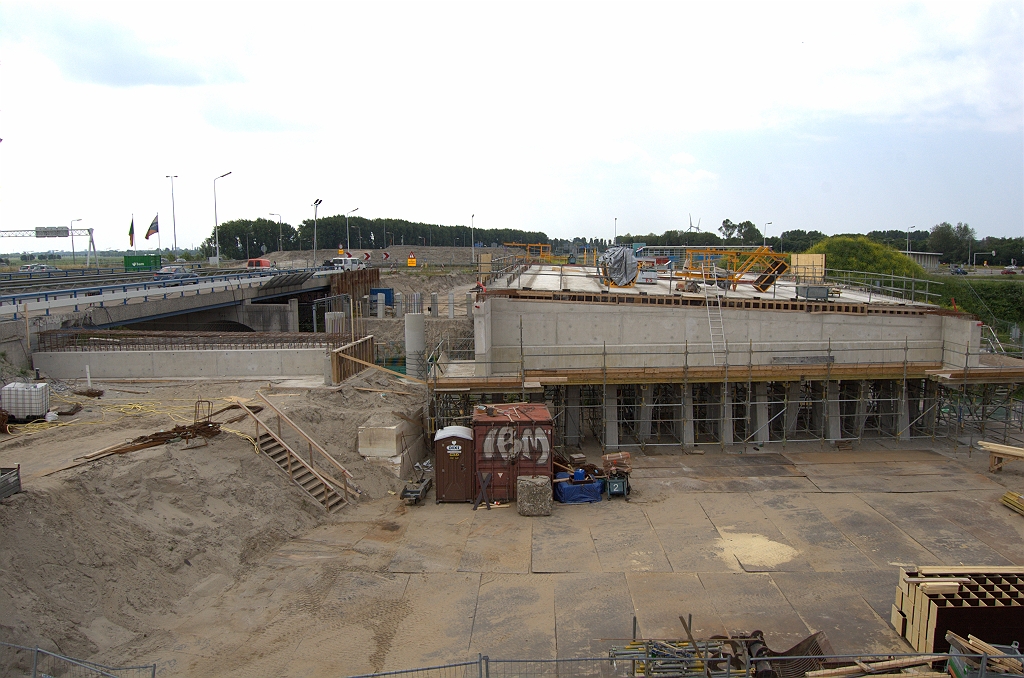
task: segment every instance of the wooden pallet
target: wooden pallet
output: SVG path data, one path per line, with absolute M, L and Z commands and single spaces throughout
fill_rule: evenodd
M 919 652 L 948 652 L 949 644 L 945 637 L 949 630 L 964 637 L 972 634 L 997 644 L 1009 644 L 1016 639 L 1016 630 L 1024 627 L 1024 566 L 999 567 L 989 566 L 914 567 L 901 569 L 890 620 L 894 628 Z

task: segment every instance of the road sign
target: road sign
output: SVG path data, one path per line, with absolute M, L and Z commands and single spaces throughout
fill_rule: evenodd
M 364 261 L 368 261 L 371 259 L 371 255 L 369 251 L 367 251 L 363 253 L 363 257 Z
M 69 227 L 59 226 L 61 227 L 35 227 L 35 237 L 39 238 L 58 237 L 69 237 Z
M 383 254 L 383 260 L 387 261 L 390 257 L 390 255 L 389 253 L 385 251 Z
M 414 252 L 410 252 L 407 261 L 407 267 L 416 267 L 417 264 L 415 254 Z

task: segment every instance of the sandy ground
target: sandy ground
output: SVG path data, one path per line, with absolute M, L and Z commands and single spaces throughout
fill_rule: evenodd
M 1024 520 L 997 502 L 1005 487 L 1024 488 L 1024 463 L 989 475 L 983 454 L 950 456 L 919 444 L 865 443 L 852 452 L 835 452 L 814 443 L 744 455 L 737 450 L 637 455 L 632 500 L 556 507 L 552 517 L 522 518 L 513 508 L 473 511 L 465 504 L 406 505 L 395 495 L 402 483 L 357 457 L 354 430 L 378 410 L 421 407 L 422 394 L 386 375 L 363 373 L 339 392 L 266 381 L 104 384 L 105 396 L 91 401 L 76 423 L 0 443 L 0 464 L 23 463 L 26 491 L 0 503 L 0 634 L 6 641 L 39 645 L 109 664 L 158 663 L 160 675 L 337 676 L 466 660 L 477 656 L 535 658 L 597 656 L 630 634 L 633 614 L 648 637 L 680 637 L 678 614 L 693 614 L 697 635 L 764 629 L 773 649 L 784 650 L 813 631 L 825 630 L 838 652 L 896 651 L 906 648 L 887 622 L 899 564 L 1024 564 Z M 195 398 L 252 397 L 260 389 L 352 471 L 363 494 L 358 503 L 327 517 L 243 438 L 226 432 L 198 450 L 172 444 L 52 473 L 81 454 L 189 419 Z M 356 386 L 414 392 L 409 396 L 355 391 Z M 595 460 L 601 451 L 592 445 L 584 451 Z

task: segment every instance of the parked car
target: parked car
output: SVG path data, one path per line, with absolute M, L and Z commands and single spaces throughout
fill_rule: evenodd
M 355 257 L 336 257 L 325 263 L 325 264 L 337 270 L 344 271 L 351 271 L 362 270 L 366 268 L 365 262 Z
M 958 266 L 950 268 L 950 273 L 953 275 L 966 275 L 969 273 L 964 268 Z
M 190 284 L 197 283 L 199 276 L 193 271 L 187 269 L 181 265 L 169 265 L 163 267 L 156 272 L 154 276 L 154 281 L 178 281 L 170 284 Z
M 1004 268 L 1001 272 L 1001 274 L 1006 275 L 1016 275 L 1018 271 L 1016 266 L 1011 265 Z

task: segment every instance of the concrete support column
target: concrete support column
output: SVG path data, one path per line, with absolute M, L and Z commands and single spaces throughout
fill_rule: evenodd
M 455 318 L 455 295 L 454 291 L 450 291 L 448 297 L 448 318 L 452 319 Z
M 868 398 L 871 397 L 871 384 L 865 381 L 857 381 L 857 404 L 854 410 L 855 414 L 853 419 L 854 433 L 856 433 L 858 438 L 864 435 L 864 425 L 868 419 Z
M 606 385 L 604 396 L 605 428 L 605 437 L 604 444 L 607 449 L 617 449 L 619 444 L 618 425 L 618 410 L 617 389 L 617 385 Z
M 422 313 L 422 302 L 421 293 L 415 291 L 412 295 L 412 307 L 406 310 L 407 312 L 414 313 Z
M 324 351 L 324 363 L 323 367 L 324 385 L 327 386 L 334 386 L 333 375 L 333 367 L 331 351 L 329 348 Z
M 565 434 L 565 441 L 567 445 L 580 445 L 582 441 L 582 399 L 580 386 L 566 386 L 566 402 L 565 415 L 566 419 Z
M 785 422 L 787 438 L 792 436 L 795 432 L 798 424 L 798 417 L 800 405 L 801 391 L 801 384 L 798 382 L 791 382 L 786 385 L 787 398 Z
M 824 382 L 811 382 L 810 386 L 811 394 L 811 422 L 810 429 L 818 436 L 825 438 L 826 434 L 824 403 L 826 390 Z
M 405 341 L 407 374 L 421 379 L 425 379 L 425 319 L 422 313 L 410 313 L 405 316 Z
M 932 431 L 936 421 L 938 400 L 937 401 L 938 384 L 930 380 L 926 380 L 924 388 L 924 393 L 922 401 L 922 412 L 921 425 L 924 430 L 930 432 Z
M 755 427 L 754 440 L 759 444 L 763 444 L 769 441 L 770 437 L 769 423 L 768 391 L 766 382 L 758 382 L 754 384 L 754 423 Z
M 688 384 L 682 390 L 682 403 L 680 407 L 680 419 L 682 426 L 682 442 L 685 447 L 693 447 L 695 443 L 692 386 Z
M 438 317 L 438 293 L 432 291 L 430 299 L 430 313 L 431 317 Z
M 842 437 L 840 398 L 840 384 L 836 381 L 830 381 L 827 385 L 827 411 L 826 415 L 827 423 L 827 430 L 826 434 L 828 439 L 833 441 L 838 440 Z
M 474 301 L 472 292 L 466 292 L 466 316 L 472 318 L 473 316 L 473 305 Z
M 386 304 L 385 297 L 385 293 L 377 293 L 376 297 L 377 311 L 376 315 L 378 319 L 383 319 L 385 316 Z
M 404 314 L 404 302 L 402 293 L 396 291 L 394 298 L 395 318 L 402 318 Z
M 299 333 L 299 307 L 297 298 L 292 298 L 288 300 L 288 308 L 287 331 L 290 333 Z
M 885 380 L 881 382 L 878 397 L 877 410 L 879 414 L 879 424 L 882 431 L 891 435 L 896 435 L 898 423 L 895 416 L 898 406 L 897 400 L 898 396 L 895 387 L 895 382 L 892 380 Z
M 644 442 L 650 439 L 652 426 L 652 409 L 653 390 L 650 384 L 645 384 L 640 387 L 640 394 L 641 398 L 638 427 L 638 437 L 639 441 Z
M 732 445 L 734 441 L 733 408 L 732 387 L 727 383 L 720 386 L 722 395 L 719 424 L 720 440 L 723 445 Z
M 897 437 L 901 439 L 905 439 L 910 437 L 910 426 L 911 422 L 909 396 L 906 381 L 898 383 L 894 382 L 895 387 L 902 389 L 898 395 L 899 399 L 897 404 L 898 412 L 898 422 Z

